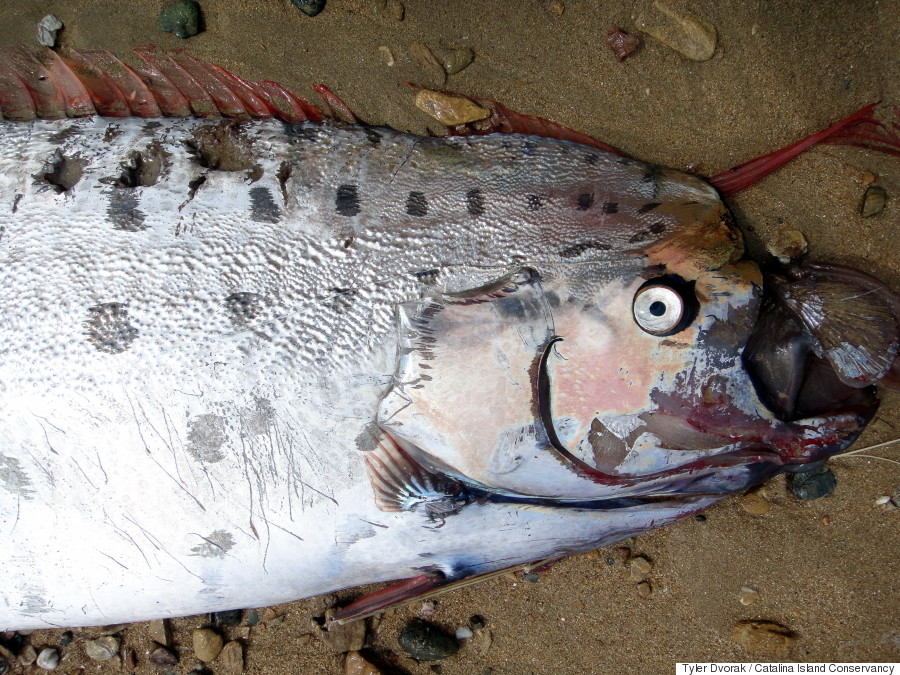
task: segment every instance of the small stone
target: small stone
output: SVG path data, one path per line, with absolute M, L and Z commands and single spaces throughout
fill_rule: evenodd
M 221 667 L 221 671 L 230 675 L 235 675 L 244 671 L 244 663 L 243 648 L 240 642 L 234 641 L 229 641 L 222 649 L 217 660 L 217 664 Z
M 696 522 L 706 522 L 707 520 L 707 516 L 703 514 L 697 514 L 694 518 Z
M 631 577 L 636 580 L 643 580 L 650 572 L 652 568 L 652 565 L 646 557 L 642 556 L 636 556 L 630 560 Z
M 808 249 L 808 243 L 802 232 L 795 230 L 787 230 L 778 233 L 773 240 L 768 246 L 768 251 L 782 263 L 786 264 L 801 257 L 807 253 Z
M 836 478 L 831 469 L 823 465 L 816 469 L 806 472 L 791 474 L 788 480 L 789 491 L 796 497 L 805 501 L 815 500 L 830 495 L 836 488 Z
M 827 515 L 824 515 L 821 520 L 822 520 L 823 525 L 827 526 L 831 525 L 832 521 L 831 517 Z
M 151 640 L 165 647 L 169 647 L 171 644 L 171 633 L 168 621 L 164 619 L 149 621 L 148 633 Z
M 436 602 L 428 600 L 421 603 L 419 610 L 420 615 L 427 618 L 432 616 L 435 612 L 436 606 Z
M 255 626 L 259 624 L 260 620 L 260 612 L 256 609 L 250 609 L 247 613 L 246 618 L 246 622 L 248 626 Z
M 65 631 L 60 637 L 59 644 L 63 647 L 68 646 L 73 640 L 74 636 L 72 631 Z
M 733 640 L 749 651 L 763 653 L 769 656 L 786 657 L 791 646 L 797 641 L 791 630 L 774 622 L 745 620 L 737 622 L 734 627 L 732 633 Z
M 861 176 L 860 180 L 862 187 L 867 187 L 873 183 L 874 183 L 877 178 L 874 174 L 868 171 L 864 171 Z
M 740 590 L 739 602 L 743 605 L 748 606 L 756 602 L 759 596 L 759 592 L 751 587 L 743 586 Z
M 310 17 L 314 17 L 323 11 L 326 4 L 326 0 L 291 0 L 292 4 L 300 10 L 301 12 Z
M 770 503 L 763 494 L 762 490 L 758 488 L 750 492 L 743 497 L 741 501 L 741 505 L 746 512 L 751 514 L 760 516 L 768 513 L 770 509 Z
M 280 623 L 284 619 L 283 615 L 273 608 L 269 607 L 264 610 L 262 614 L 261 621 L 265 623 Z
M 179 0 L 165 7 L 158 16 L 158 24 L 161 31 L 174 33 L 178 37 L 184 39 L 195 36 L 204 30 L 202 11 L 198 2 L 194 0 Z
M 621 62 L 637 49 L 640 44 L 640 37 L 626 32 L 617 27 L 611 27 L 607 33 L 607 41 L 616 59 Z
M 163 668 L 174 666 L 178 664 L 179 660 L 177 655 L 165 647 L 159 647 L 152 651 L 149 657 L 149 661 L 156 666 Z
M 224 641 L 221 635 L 212 629 L 206 628 L 202 629 L 194 629 L 192 638 L 194 653 L 197 659 L 206 662 L 211 662 L 218 656 L 224 646 Z
M 36 661 L 37 666 L 46 670 L 53 670 L 59 665 L 59 654 L 57 650 L 52 648 L 45 648 L 38 654 Z
M 878 497 L 875 501 L 875 505 L 878 506 L 885 507 L 890 506 L 892 500 L 889 495 L 885 495 Z
M 477 631 L 485 628 L 487 624 L 486 620 L 480 615 L 472 615 L 469 620 L 469 626 L 473 631 Z
M 237 610 L 232 610 L 213 612 L 211 618 L 214 625 L 218 627 L 231 627 L 239 625 L 243 618 L 243 609 L 235 609 Z
M 530 583 L 538 583 L 540 578 L 539 574 L 531 572 L 523 573 L 523 580 Z
M 21 665 L 28 666 L 34 663 L 37 658 L 37 653 L 35 649 L 32 645 L 28 644 L 23 647 L 18 656 L 18 659 Z
M 558 16 L 563 16 L 565 9 L 565 5 L 558 0 L 556 0 L 550 4 L 550 8 L 552 12 Z
M 37 27 L 37 39 L 40 44 L 51 48 L 55 47 L 59 31 L 64 28 L 64 24 L 56 17 L 52 14 L 48 14 L 42 18 Z
M 121 646 L 121 639 L 111 636 L 106 636 L 93 640 L 89 640 L 84 643 L 84 649 L 87 656 L 92 660 L 101 662 L 110 660 L 117 655 Z
M 473 632 L 471 628 L 467 626 L 459 626 L 455 632 L 455 636 L 457 640 L 467 640 L 473 636 Z
M 393 53 L 389 47 L 383 45 L 379 47 L 379 51 L 383 60 L 388 67 L 393 67 L 395 64 L 395 59 Z
M 653 590 L 651 585 L 648 581 L 644 581 L 637 584 L 636 588 L 639 596 L 643 598 L 649 598 L 652 594 Z
M 491 115 L 491 111 L 464 97 L 455 96 L 432 90 L 422 89 L 416 95 L 415 103 L 418 108 L 446 126 L 454 126 L 485 119 Z
M 345 660 L 344 669 L 344 675 L 381 675 L 381 671 L 368 661 L 357 651 L 347 653 Z
M 335 610 L 330 607 L 325 613 L 323 625 L 314 620 L 311 627 L 314 634 L 332 649 L 337 652 L 359 651 L 365 646 L 366 638 L 366 625 L 364 620 L 355 621 L 345 624 L 339 624 L 333 620 Z
M 650 11 L 641 13 L 638 18 L 638 26 L 645 32 L 688 59 L 699 61 L 706 61 L 714 55 L 717 43 L 717 30 L 712 24 L 688 12 L 677 12 L 658 0 L 653 3 L 657 12 Z
M 429 47 L 422 42 L 417 42 L 410 45 L 409 51 L 419 67 L 425 74 L 431 83 L 437 86 L 443 86 L 446 82 L 446 73 Z
M 458 49 L 438 49 L 438 55 L 440 63 L 445 71 L 447 75 L 453 75 L 460 72 L 470 65 L 474 61 L 475 53 L 471 48 L 460 48 Z
M 129 648 L 126 651 L 124 660 L 126 669 L 130 671 L 136 670 L 137 662 L 137 655 L 134 649 Z
M 413 658 L 419 661 L 435 661 L 444 659 L 456 653 L 460 647 L 459 643 L 455 638 L 448 635 L 435 626 L 420 619 L 412 619 L 400 634 L 399 639 L 400 646 Z
M 860 213 L 862 217 L 867 218 L 875 216 L 879 214 L 884 210 L 887 197 L 887 192 L 883 187 L 876 185 L 869 185 L 866 189 L 860 205 Z

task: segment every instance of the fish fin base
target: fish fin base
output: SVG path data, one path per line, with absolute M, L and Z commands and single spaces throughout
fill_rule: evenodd
M 469 502 L 460 484 L 446 476 L 428 469 L 421 465 L 388 434 L 381 430 L 375 449 L 365 453 L 364 458 L 368 475 L 374 491 L 376 504 L 380 510 L 395 512 L 421 510 L 432 522 L 442 523 L 444 517 L 455 513 Z

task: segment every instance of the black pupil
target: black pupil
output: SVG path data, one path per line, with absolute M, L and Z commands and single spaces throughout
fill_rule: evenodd
M 654 316 L 659 317 L 663 315 L 666 310 L 666 306 L 663 302 L 659 301 L 654 301 L 648 308 L 650 313 Z

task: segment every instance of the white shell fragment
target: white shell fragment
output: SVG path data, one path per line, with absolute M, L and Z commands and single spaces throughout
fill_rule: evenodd
M 38 42 L 42 45 L 52 48 L 55 47 L 59 31 L 65 26 L 58 18 L 51 14 L 47 14 L 38 24 L 37 31 Z

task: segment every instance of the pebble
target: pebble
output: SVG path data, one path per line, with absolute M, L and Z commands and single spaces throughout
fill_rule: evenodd
M 607 41 L 613 53 L 618 61 L 621 62 L 637 49 L 640 44 L 640 37 L 626 32 L 617 27 L 611 27 L 607 33 Z
M 158 16 L 158 24 L 161 31 L 174 33 L 178 37 L 184 39 L 195 36 L 203 31 L 203 18 L 199 3 L 194 0 L 179 0 L 165 7 Z
M 459 643 L 455 638 L 448 635 L 435 626 L 420 619 L 412 619 L 400 634 L 399 639 L 400 646 L 413 658 L 419 661 L 435 661 L 444 659 L 456 653 L 460 647 Z
M 217 663 L 220 667 L 221 672 L 231 675 L 235 675 L 244 671 L 244 663 L 243 648 L 240 642 L 236 641 L 229 641 L 222 649 L 217 659 Z
M 324 627 L 316 621 L 312 621 L 312 630 L 315 635 L 336 652 L 358 651 L 365 646 L 366 638 L 366 624 L 364 620 L 355 621 L 342 625 L 333 621 L 335 610 L 332 608 L 325 611 Z
M 717 43 L 717 30 L 712 24 L 688 12 L 677 12 L 658 0 L 652 4 L 657 11 L 642 12 L 639 16 L 637 23 L 642 30 L 683 56 L 694 61 L 707 61 L 714 55 Z
M 797 230 L 787 230 L 778 233 L 772 242 L 767 247 L 770 254 L 777 258 L 781 263 L 786 264 L 801 257 L 807 253 L 808 249 L 808 243 L 803 233 Z
M 740 590 L 739 602 L 743 605 L 748 606 L 756 602 L 759 596 L 759 592 L 751 587 L 743 586 Z
M 260 615 L 258 609 L 251 609 L 247 611 L 246 621 L 247 625 L 252 627 L 258 625 L 260 621 Z
M 644 581 L 637 584 L 637 591 L 640 597 L 645 598 L 649 598 L 652 594 L 653 590 L 651 585 L 648 581 Z
M 91 659 L 99 662 L 108 661 L 117 655 L 121 646 L 121 639 L 111 636 L 106 636 L 93 640 L 89 640 L 84 643 L 84 649 L 87 656 Z
M 51 48 L 55 47 L 59 31 L 64 28 L 64 24 L 56 17 L 52 14 L 48 14 L 42 18 L 37 27 L 37 39 L 40 44 Z
M 550 4 L 550 10 L 558 16 L 562 16 L 565 11 L 565 5 L 561 2 L 557 0 Z
M 446 126 L 454 126 L 485 119 L 491 115 L 491 111 L 464 97 L 455 96 L 432 90 L 422 89 L 416 95 L 415 104 L 418 108 Z
M 216 627 L 231 627 L 239 625 L 242 621 L 243 617 L 243 610 L 237 609 L 217 612 L 213 612 L 211 616 L 212 622 Z
M 469 48 L 461 48 L 457 49 L 438 49 L 439 62 L 447 75 L 453 75 L 459 73 L 471 64 L 475 57 L 475 52 Z
M 74 635 L 72 631 L 65 631 L 60 637 L 59 644 L 63 647 L 67 646 L 73 641 Z
M 419 42 L 415 42 L 410 45 L 409 52 L 419 67 L 425 74 L 429 81 L 436 86 L 443 86 L 446 82 L 446 73 L 443 67 L 438 61 L 434 54 L 426 44 Z
M 346 655 L 344 667 L 344 675 L 381 675 L 381 671 L 368 661 L 358 652 L 351 652 Z
M 639 581 L 644 579 L 650 572 L 652 568 L 652 565 L 648 559 L 643 556 L 636 556 L 630 560 L 630 569 L 632 578 Z
M 862 217 L 867 218 L 875 216 L 879 214 L 884 210 L 887 197 L 887 192 L 883 187 L 876 185 L 869 185 L 865 191 L 860 206 L 860 213 Z
M 137 655 L 134 649 L 129 648 L 126 651 L 124 660 L 126 669 L 130 671 L 136 670 L 137 662 Z
M 836 488 L 836 478 L 831 469 L 824 465 L 811 471 L 791 474 L 788 480 L 789 491 L 796 497 L 805 501 L 815 500 L 830 495 Z
M 46 670 L 53 670 L 59 665 L 59 654 L 57 650 L 52 648 L 45 648 L 38 654 L 36 661 L 37 666 Z
M 791 630 L 774 622 L 747 620 L 738 622 L 734 627 L 732 633 L 733 640 L 749 651 L 766 653 L 766 655 L 784 657 L 796 640 Z
M 472 629 L 468 626 L 459 626 L 455 632 L 455 636 L 457 640 L 466 640 L 472 637 L 473 633 Z
M 389 47 L 383 45 L 379 47 L 379 51 L 383 59 L 388 67 L 393 67 L 395 64 L 395 59 L 393 53 Z
M 162 668 L 169 667 L 176 665 L 179 660 L 177 655 L 165 647 L 158 647 L 150 653 L 149 660 L 151 663 Z
M 764 515 L 768 513 L 771 505 L 764 495 L 761 489 L 755 489 L 744 496 L 741 501 L 742 508 L 748 513 L 755 515 Z
M 469 620 L 469 627 L 474 631 L 480 630 L 486 627 L 487 623 L 485 619 L 480 615 L 472 615 Z
M 420 615 L 424 617 L 431 617 L 435 613 L 436 607 L 436 602 L 428 600 L 422 602 L 420 606 L 419 611 Z
M 28 666 L 34 663 L 37 658 L 37 653 L 35 649 L 32 645 L 29 644 L 22 648 L 19 654 L 18 659 L 21 665 Z
M 526 572 L 528 573 L 524 573 L 522 577 L 524 581 L 531 583 L 537 583 L 540 579 L 539 574 L 531 572 Z
M 323 11 L 326 4 L 326 0 L 291 0 L 292 4 L 300 10 L 301 12 L 310 17 L 314 17 Z
M 208 628 L 194 629 L 192 638 L 194 654 L 197 659 L 206 662 L 210 662 L 214 660 L 222 650 L 224 643 L 222 636 L 214 630 Z
M 148 633 L 151 640 L 165 647 L 171 646 L 171 633 L 168 621 L 164 619 L 149 621 L 148 629 Z

